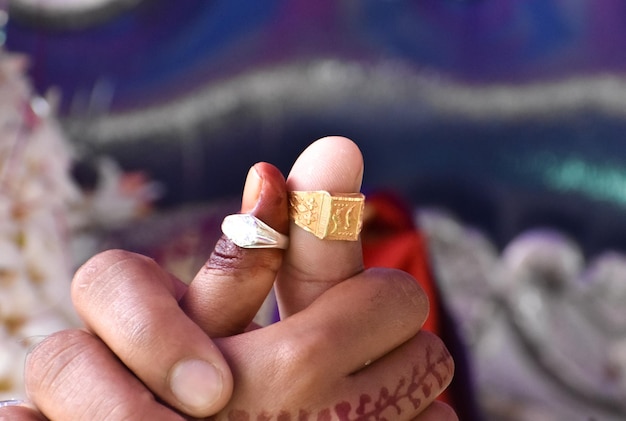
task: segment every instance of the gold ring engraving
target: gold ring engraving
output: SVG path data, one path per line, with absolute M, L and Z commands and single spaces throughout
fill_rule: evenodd
M 290 218 L 300 227 L 321 239 L 332 240 L 343 240 L 354 241 L 358 240 L 362 226 L 365 195 L 358 193 L 346 193 L 332 194 L 326 191 L 294 191 L 289 193 L 289 210 Z

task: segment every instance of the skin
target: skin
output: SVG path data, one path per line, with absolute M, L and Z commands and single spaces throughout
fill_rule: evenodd
M 60 331 L 40 343 L 27 358 L 25 376 L 31 408 L 19 406 L 0 409 L 0 420 L 181 420 L 204 419 L 227 420 L 429 420 L 452 421 L 458 418 L 448 406 L 433 400 L 448 386 L 454 371 L 453 361 L 440 339 L 420 329 L 428 313 L 428 300 L 414 279 L 404 272 L 390 269 L 363 270 L 360 242 L 323 241 L 288 223 L 286 190 L 327 190 L 335 192 L 358 192 L 364 167 L 357 145 L 344 138 L 335 137 L 318 140 L 299 157 L 286 181 L 276 168 L 263 162 L 254 166 L 247 178 L 242 201 L 242 212 L 250 212 L 279 231 L 290 234 L 290 245 L 287 251 L 268 249 L 239 249 L 224 237 L 189 287 L 162 270 L 152 259 L 115 249 L 93 257 L 76 274 L 72 284 L 72 299 L 86 329 Z M 261 329 L 251 326 L 251 320 L 274 284 L 282 321 Z M 182 379 L 195 381 L 193 392 L 187 395 L 172 386 Z M 178 370 L 188 361 L 204 362 L 182 376 Z M 207 364 L 217 369 L 217 379 L 203 374 Z M 220 384 L 214 400 L 204 399 Z

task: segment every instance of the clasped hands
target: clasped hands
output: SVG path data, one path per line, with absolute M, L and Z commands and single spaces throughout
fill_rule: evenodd
M 429 310 L 426 296 L 411 275 L 393 269 L 364 269 L 360 242 L 322 240 L 288 223 L 287 190 L 324 190 L 340 192 L 359 192 L 364 168 L 361 153 L 355 144 L 345 138 L 331 137 L 314 142 L 296 161 L 287 180 L 272 164 L 258 163 L 249 171 L 243 194 L 241 212 L 251 213 L 281 233 L 290 233 L 289 249 L 241 249 L 222 236 L 207 262 L 188 287 L 148 258 L 120 250 L 107 251 L 91 259 L 78 270 L 72 283 L 72 300 L 86 328 L 59 332 L 45 339 L 31 351 L 26 361 L 25 376 L 29 405 L 0 408 L 0 420 L 190 420 L 194 419 L 239 420 L 458 420 L 452 409 L 434 399 L 448 386 L 453 374 L 453 360 L 437 336 L 420 330 Z M 282 321 L 258 329 L 250 323 L 274 285 Z

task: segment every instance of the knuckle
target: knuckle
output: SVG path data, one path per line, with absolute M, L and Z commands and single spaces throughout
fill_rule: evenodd
M 25 369 L 25 375 L 27 394 L 36 400 L 43 390 L 54 399 L 67 398 L 72 392 L 72 377 L 88 359 L 93 351 L 90 344 L 93 337 L 81 330 L 64 330 L 51 335 L 35 347 L 27 357 Z M 68 390 L 65 386 L 70 386 Z
M 72 300 L 79 314 L 86 316 L 85 312 L 90 313 L 96 313 L 100 310 L 104 310 L 119 296 L 123 297 L 130 280 L 143 274 L 157 274 L 158 266 L 151 258 L 122 250 L 108 250 L 93 257 L 80 267 L 76 273 L 72 282 L 71 289 Z
M 299 335 L 293 335 L 281 339 L 276 348 L 276 353 L 277 373 L 281 373 L 281 381 L 289 381 L 291 385 L 296 379 L 298 384 L 306 390 L 318 380 L 316 376 L 320 374 L 318 370 L 311 370 L 307 368 L 319 366 L 320 358 L 324 355 L 321 348 L 328 338 L 321 338 L 319 333 L 309 331 L 305 334 Z
M 72 419 L 111 420 L 146 420 L 145 411 L 153 406 L 153 395 L 146 389 L 138 390 L 126 387 L 130 384 L 114 383 L 125 391 L 132 390 L 132 399 L 120 399 L 120 393 L 113 391 L 108 394 L 107 382 L 113 382 L 112 378 L 103 379 L 101 375 L 104 371 L 103 364 L 112 361 L 110 351 L 103 342 L 86 332 L 78 329 L 57 332 L 47 338 L 33 349 L 27 358 L 25 370 L 26 392 L 33 403 L 54 419 L 67 419 L 67 415 L 71 413 Z
M 93 293 L 94 287 L 97 288 L 105 282 L 101 282 L 103 278 L 113 278 L 123 270 L 120 266 L 120 262 L 126 262 L 134 258 L 131 253 L 121 250 L 109 250 L 98 254 L 91 258 L 80 267 L 76 272 L 73 279 L 71 287 L 72 295 L 75 303 L 80 301 L 86 297 L 88 297 Z
M 118 343 L 119 351 L 124 353 L 129 360 L 133 361 L 145 358 L 146 353 L 148 354 L 159 351 L 159 347 L 163 343 L 158 339 L 161 337 L 162 331 L 158 325 L 150 321 L 151 319 L 145 317 L 145 314 L 128 311 L 127 315 L 123 316 L 125 321 L 123 325 L 129 328 L 119 332 L 120 338 L 124 338 Z

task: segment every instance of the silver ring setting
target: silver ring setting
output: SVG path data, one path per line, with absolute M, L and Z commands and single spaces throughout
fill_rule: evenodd
M 281 234 L 259 219 L 250 214 L 233 214 L 225 217 L 221 226 L 222 232 L 236 245 L 243 248 L 269 248 L 286 249 L 290 239 L 285 235 Z

